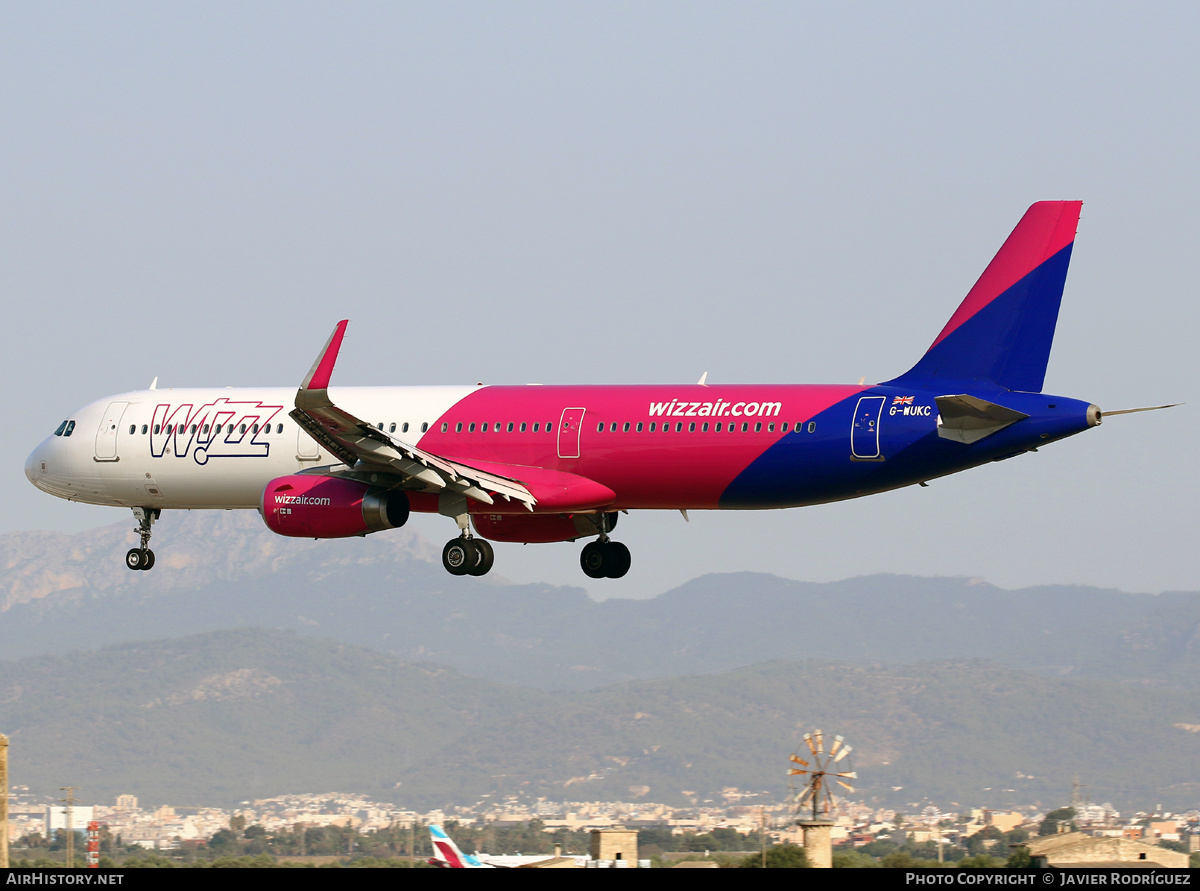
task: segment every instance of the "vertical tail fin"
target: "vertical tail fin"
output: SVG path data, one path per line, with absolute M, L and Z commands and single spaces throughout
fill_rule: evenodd
M 1031 206 L 921 360 L 913 368 L 890 383 L 933 388 L 949 383 L 988 382 L 1010 390 L 1041 392 L 1082 203 L 1078 201 L 1044 201 Z
M 436 865 L 448 868 L 480 868 L 484 866 L 477 858 L 463 853 L 454 842 L 444 831 L 440 825 L 429 824 L 431 839 L 435 854 L 430 862 Z

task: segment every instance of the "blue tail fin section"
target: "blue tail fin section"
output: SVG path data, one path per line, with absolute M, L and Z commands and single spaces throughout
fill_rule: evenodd
M 948 384 L 982 383 L 1018 391 L 1041 392 L 1082 204 L 1078 201 L 1051 201 L 1032 204 L 923 358 L 909 371 L 889 383 L 914 388 L 942 389 Z

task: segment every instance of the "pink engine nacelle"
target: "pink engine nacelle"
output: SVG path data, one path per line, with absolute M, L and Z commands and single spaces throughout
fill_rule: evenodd
M 267 484 L 262 497 L 261 512 L 267 526 L 275 533 L 289 537 L 332 538 L 359 536 L 378 531 L 403 526 L 409 517 L 410 507 L 406 493 L 400 490 L 389 490 L 352 480 L 325 476 L 298 474 L 278 478 Z

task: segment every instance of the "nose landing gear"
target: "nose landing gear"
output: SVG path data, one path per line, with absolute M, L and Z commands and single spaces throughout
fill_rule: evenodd
M 127 567 L 131 570 L 148 570 L 152 568 L 155 562 L 154 552 L 148 548 L 153 523 L 159 518 L 161 513 L 159 509 L 135 507 L 133 513 L 139 524 L 135 531 L 140 537 L 141 547 L 131 549 L 127 552 L 125 560 Z

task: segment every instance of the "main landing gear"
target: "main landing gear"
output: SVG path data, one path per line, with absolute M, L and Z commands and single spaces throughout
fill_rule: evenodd
M 466 499 L 463 495 L 455 493 L 445 493 L 439 499 L 439 514 L 455 519 L 460 531 L 459 536 L 445 544 L 442 554 L 443 567 L 451 574 L 458 576 L 466 575 L 483 576 L 492 568 L 494 561 L 494 552 L 490 543 L 483 539 L 477 539 L 472 536 Z
M 621 578 L 629 571 L 631 564 L 631 555 L 629 549 L 622 543 L 610 540 L 608 534 L 615 525 L 618 515 L 614 512 L 599 514 L 597 518 L 599 525 L 599 540 L 588 543 L 581 552 L 580 563 L 584 573 L 590 578 Z
M 623 543 L 607 540 L 599 540 L 588 543 L 581 552 L 580 563 L 585 574 L 591 578 L 622 578 L 631 567 L 631 555 L 629 550 Z
M 155 562 L 154 552 L 148 548 L 153 523 L 160 517 L 161 511 L 157 509 L 134 507 L 133 514 L 140 524 L 134 531 L 140 536 L 141 544 L 140 548 L 131 549 L 127 552 L 125 560 L 127 567 L 131 570 L 148 570 L 152 568 Z
M 494 561 L 494 551 L 490 542 L 482 539 L 459 537 L 448 542 L 443 549 L 442 560 L 444 568 L 453 575 L 464 575 L 483 576 L 492 568 Z

